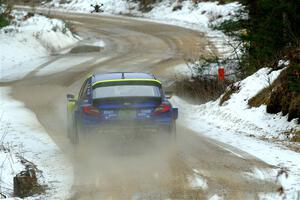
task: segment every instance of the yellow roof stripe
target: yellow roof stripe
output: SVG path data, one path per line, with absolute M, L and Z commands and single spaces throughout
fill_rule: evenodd
M 106 80 L 98 81 L 92 84 L 94 85 L 91 86 L 94 86 L 98 84 L 104 83 L 115 82 L 120 82 L 135 81 L 144 81 L 155 82 L 159 84 L 160 84 L 162 83 L 158 80 L 154 79 L 112 79 L 110 80 Z

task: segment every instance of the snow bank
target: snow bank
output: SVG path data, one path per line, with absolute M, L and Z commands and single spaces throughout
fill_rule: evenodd
M 281 138 L 284 131 L 298 127 L 296 120 L 287 123 L 287 117 L 282 115 L 281 113 L 275 114 L 270 114 L 266 113 L 266 106 L 264 105 L 257 108 L 249 108 L 248 104 L 248 100 L 257 94 L 261 90 L 273 82 L 281 72 L 281 70 L 275 71 L 269 74 L 270 69 L 266 68 L 263 68 L 251 76 L 248 77 L 242 81 L 236 83 L 235 85 L 240 87 L 240 91 L 231 95 L 231 97 L 228 101 L 224 102 L 223 106 L 219 106 L 220 99 L 200 105 L 190 105 L 186 108 L 179 105 L 183 104 L 188 105 L 184 102 L 178 98 L 173 99 L 174 103 L 181 107 L 183 111 L 188 111 L 192 107 L 198 111 L 191 115 L 187 116 L 192 119 L 196 118 L 200 120 L 204 120 L 208 123 L 213 123 L 215 126 L 220 127 L 225 130 L 229 130 L 246 134 L 253 136 L 257 136 L 264 137 L 268 139 L 274 138 L 279 139 Z
M 205 32 L 210 31 L 209 27 L 211 23 L 219 23 L 232 18 L 232 17 L 237 15 L 242 8 L 241 4 L 235 2 L 222 5 L 219 5 L 218 2 L 200 2 L 194 5 L 192 1 L 183 1 L 181 5 L 182 8 L 172 12 L 172 10 L 176 4 L 176 2 L 168 0 L 165 0 L 153 6 L 154 7 L 149 13 L 145 13 L 144 16 L 154 19 L 170 22 L 173 24 L 183 26 L 189 26 L 187 27 L 198 29 Z
M 42 176 L 39 180 L 42 185 L 47 185 L 46 194 L 36 197 L 36 199 L 67 199 L 73 180 L 73 170 L 71 165 L 60 150 L 48 135 L 38 121 L 34 113 L 24 107 L 24 105 L 20 102 L 16 101 L 9 97 L 10 88 L 0 87 L 0 94 L 1 104 L 0 109 L 1 116 L 0 123 L 0 134 L 1 142 L 7 146 L 9 146 L 10 152 L 7 152 L 0 150 L 0 162 L 3 163 L 0 176 L 1 182 L 1 190 L 5 189 L 6 194 L 12 195 L 13 184 L 12 180 L 15 175 L 24 169 L 16 157 L 17 153 L 22 155 L 23 157 L 37 165 L 37 168 L 42 171 Z
M 42 171 L 42 175 L 39 179 L 41 185 L 47 185 L 46 193 L 42 196 L 27 198 L 30 199 L 67 199 L 73 182 L 73 171 L 71 165 L 60 150 L 48 135 L 38 121 L 34 113 L 24 107 L 22 103 L 9 98 L 10 88 L 4 87 L 0 87 L 0 160 L 1 164 L 0 179 L 0 192 L 10 197 L 13 191 L 13 177 L 18 173 L 24 169 L 19 156 L 21 156 L 34 163 L 38 169 Z M 17 12 L 13 13 L 16 18 L 12 25 L 4 28 L 0 30 L 0 82 L 10 81 L 20 79 L 39 67 L 42 64 L 48 61 L 52 52 L 56 52 L 75 44 L 78 40 L 67 28 L 62 21 L 54 19 L 49 19 L 43 16 L 37 15 L 31 17 L 24 21 L 23 19 L 28 14 L 25 12 Z
M 282 133 L 290 129 L 299 129 L 299 125 L 294 121 L 288 122 L 286 117 L 279 113 L 274 115 L 266 113 L 266 106 L 263 105 L 257 108 L 249 108 L 247 103 L 249 99 L 257 94 L 261 90 L 273 82 L 277 78 L 281 71 L 274 71 L 269 74 L 270 69 L 266 68 L 262 68 L 254 74 L 235 84 L 240 86 L 239 92 L 232 94 L 230 99 L 221 106 L 219 106 L 220 99 L 199 105 L 192 105 L 177 97 L 172 98 L 172 103 L 179 108 L 180 122 L 199 133 L 231 145 L 243 150 L 272 165 L 280 167 L 282 166 L 286 167 L 290 170 L 288 179 L 282 178 L 281 182 L 289 195 L 294 195 L 300 188 L 300 154 L 289 150 L 282 145 L 269 142 L 273 139 L 280 140 L 288 139 Z M 268 140 L 266 141 L 260 140 L 262 138 Z M 273 173 L 274 180 L 276 178 Z
M 0 81 L 2 82 L 14 80 L 22 78 L 29 72 L 35 69 L 40 65 L 48 60 L 50 53 L 61 50 L 76 43 L 78 40 L 70 31 L 66 26 L 65 23 L 60 20 L 47 18 L 36 14 L 35 16 L 31 17 L 24 21 L 20 21 L 15 24 L 4 28 L 0 30 L 0 71 Z

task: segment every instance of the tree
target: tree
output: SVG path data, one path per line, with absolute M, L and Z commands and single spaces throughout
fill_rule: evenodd
M 245 39 L 249 44 L 247 51 L 248 53 L 248 63 L 245 71 L 254 72 L 259 68 L 267 66 L 274 67 L 277 65 L 278 58 L 280 58 L 285 50 L 299 45 L 298 43 L 300 35 L 300 31 L 299 27 L 300 21 L 300 0 L 240 0 L 245 4 L 249 11 L 249 17 L 247 25 L 248 33 L 247 37 Z

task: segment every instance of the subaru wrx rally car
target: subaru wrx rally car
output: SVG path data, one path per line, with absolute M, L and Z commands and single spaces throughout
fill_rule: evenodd
M 78 98 L 73 95 L 68 94 L 68 136 L 73 144 L 78 144 L 82 135 L 93 134 L 101 134 L 106 131 L 110 131 L 111 129 L 120 128 L 121 132 L 128 129 L 133 130 L 141 129 L 145 131 L 149 129 L 154 130 L 159 134 L 167 134 L 174 138 L 176 131 L 176 126 L 175 122 L 178 116 L 178 108 L 173 108 L 162 88 L 161 82 L 153 75 L 144 73 L 121 72 L 117 73 L 96 74 L 89 77 L 84 81 L 79 93 Z

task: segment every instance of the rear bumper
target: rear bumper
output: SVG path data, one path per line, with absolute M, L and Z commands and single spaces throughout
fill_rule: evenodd
M 94 124 L 86 124 L 81 127 L 83 132 L 101 133 L 102 132 L 153 132 L 164 132 L 162 131 L 168 132 L 173 124 L 169 123 L 165 123 L 149 122 L 139 122 L 127 121 L 123 121 L 121 122 L 113 122 Z

